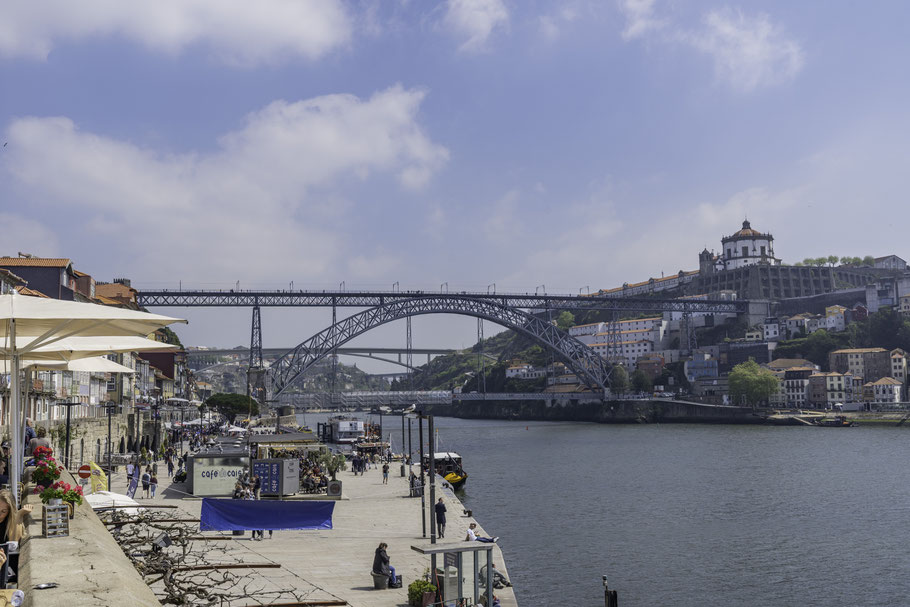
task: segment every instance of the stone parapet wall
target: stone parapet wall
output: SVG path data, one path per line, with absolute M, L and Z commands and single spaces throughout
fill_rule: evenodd
M 19 587 L 25 590 L 26 598 L 24 605 L 31 607 L 71 607 L 77 605 L 89 605 L 101 607 L 160 607 L 160 603 L 130 562 L 114 539 L 86 501 L 75 509 L 75 516 L 70 522 L 70 533 L 68 537 L 46 538 L 42 536 L 43 507 L 36 495 L 28 494 L 23 501 L 34 506 L 33 516 L 27 525 L 28 537 L 21 545 Z M 41 582 L 56 582 L 58 587 L 37 591 L 32 588 Z M 64 470 L 61 480 L 75 485 L 75 479 Z

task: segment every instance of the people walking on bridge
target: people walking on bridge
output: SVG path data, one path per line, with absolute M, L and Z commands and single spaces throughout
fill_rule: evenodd
M 444 538 L 446 523 L 446 512 L 447 510 L 442 497 L 440 497 L 434 507 L 435 509 L 435 514 L 438 536 L 440 538 Z

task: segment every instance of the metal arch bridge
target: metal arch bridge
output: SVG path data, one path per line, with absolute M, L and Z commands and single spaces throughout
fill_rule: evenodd
M 595 310 L 612 312 L 615 321 L 622 312 L 657 313 L 667 311 L 683 313 L 683 317 L 699 313 L 715 313 L 740 314 L 748 311 L 749 301 L 609 297 L 601 294 L 587 295 L 531 293 L 388 291 L 348 291 L 344 290 L 312 291 L 247 291 L 238 289 L 225 291 L 183 290 L 138 291 L 136 296 L 139 306 L 204 307 L 253 307 L 250 371 L 263 369 L 260 307 L 331 307 L 333 311 L 333 326 L 300 345 L 282 359 L 287 364 L 280 379 L 276 380 L 275 370 L 271 372 L 273 387 L 287 388 L 289 375 L 305 363 L 301 348 L 306 345 L 317 347 L 317 338 L 336 347 L 354 336 L 339 340 L 339 328 L 349 329 L 352 323 L 377 322 L 374 326 L 413 315 L 433 313 L 453 313 L 477 316 L 529 335 L 559 352 L 562 357 L 578 355 L 578 360 L 570 359 L 570 366 L 584 380 L 601 388 L 608 386 L 608 377 L 602 360 L 591 361 L 589 348 L 563 334 L 550 335 L 552 326 L 526 313 L 522 309 L 537 312 L 567 310 Z M 370 308 L 341 322 L 335 323 L 336 307 Z M 323 355 L 310 353 L 309 366 Z M 433 309 L 426 309 L 427 300 L 439 304 Z M 407 342 L 410 348 L 410 325 Z M 375 319 L 388 318 L 380 323 Z
M 442 295 L 428 295 L 397 300 L 373 307 L 344 319 L 315 335 L 273 363 L 269 370 L 270 387 L 273 398 L 280 396 L 299 376 L 334 349 L 370 330 L 387 323 L 413 316 L 442 313 L 472 316 L 496 323 L 528 336 L 557 353 L 577 375 L 593 388 L 604 391 L 609 385 L 609 368 L 602 357 L 581 342 L 547 321 L 513 307 L 509 307 L 494 301 L 464 296 Z

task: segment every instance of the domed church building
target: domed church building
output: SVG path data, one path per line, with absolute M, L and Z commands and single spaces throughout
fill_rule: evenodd
M 755 264 L 780 265 L 781 260 L 774 256 L 773 243 L 773 236 L 769 234 L 764 234 L 752 229 L 749 220 L 744 220 L 741 229 L 730 236 L 722 237 L 722 252 L 718 269 L 734 269 Z

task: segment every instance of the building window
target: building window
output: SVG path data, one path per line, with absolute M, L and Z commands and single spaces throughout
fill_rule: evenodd
M 766 256 L 766 248 L 765 246 L 761 246 L 760 249 L 761 256 Z

